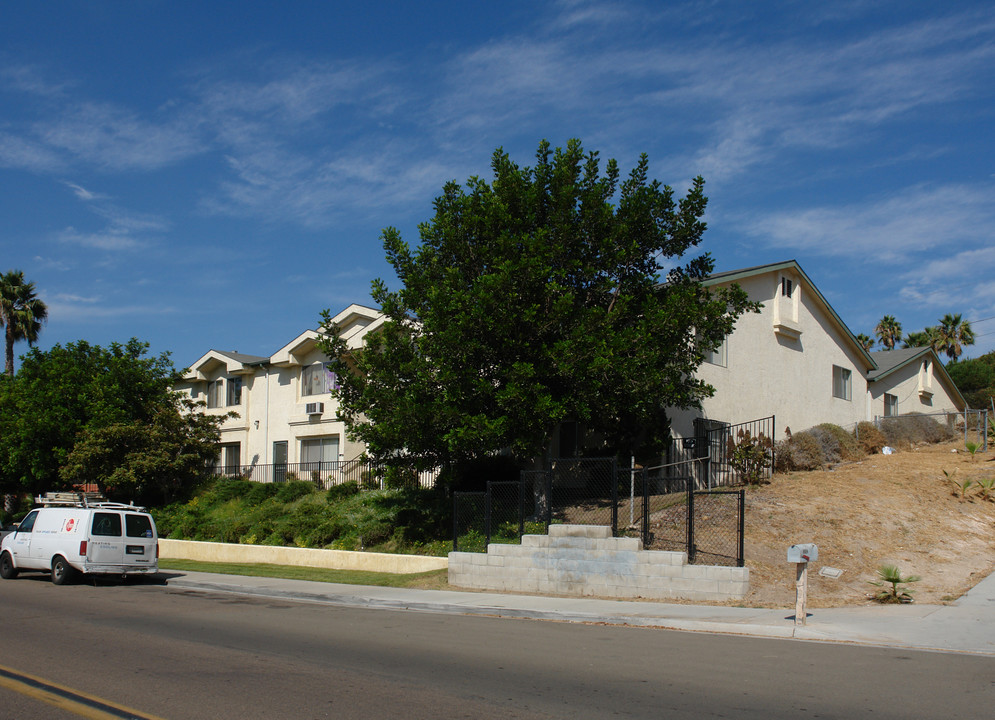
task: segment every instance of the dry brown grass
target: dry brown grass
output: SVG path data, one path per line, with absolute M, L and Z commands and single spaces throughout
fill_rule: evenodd
M 873 455 L 859 461 L 840 464 L 833 469 L 775 475 L 771 484 L 747 490 L 745 562 L 750 569 L 751 591 L 743 604 L 751 606 L 788 606 L 794 602 L 794 566 L 785 562 L 788 545 L 811 541 L 819 546 L 819 560 L 809 566 L 809 604 L 817 608 L 869 603 L 878 566 L 896 564 L 903 573 L 922 576 L 913 587 L 918 603 L 939 603 L 953 600 L 995 569 L 995 503 L 977 498 L 961 500 L 942 471 L 955 472 L 958 479 L 995 476 L 995 459 L 992 452 L 972 458 L 959 444 L 920 447 L 890 455 Z M 822 577 L 817 572 L 825 565 L 844 570 L 839 580 Z

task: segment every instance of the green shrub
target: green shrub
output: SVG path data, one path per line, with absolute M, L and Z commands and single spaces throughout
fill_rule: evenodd
M 887 440 L 884 434 L 874 423 L 865 421 L 857 424 L 855 431 L 857 443 L 865 454 L 875 454 L 880 452 L 887 444 Z
M 317 489 L 313 483 L 298 480 L 277 485 L 278 489 L 275 494 L 275 498 L 281 502 L 285 503 L 289 503 L 311 494 L 316 493 Z
M 223 502 L 244 496 L 252 490 L 254 486 L 259 484 L 248 480 L 240 478 L 219 477 L 209 486 L 208 493 L 214 497 L 219 501 Z
M 330 504 L 358 493 L 359 487 L 357 481 L 347 481 L 340 484 L 331 486 L 326 493 L 326 499 Z
M 768 437 L 761 433 L 754 437 L 747 430 L 739 430 L 736 440 L 731 437 L 728 439 L 730 464 L 737 473 L 739 480 L 746 484 L 760 484 L 765 478 L 767 469 L 771 467 L 773 443 Z

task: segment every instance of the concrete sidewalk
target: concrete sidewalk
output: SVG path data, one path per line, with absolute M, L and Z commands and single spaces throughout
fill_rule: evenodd
M 167 571 L 168 587 L 241 594 L 341 606 L 590 623 L 598 623 L 667 628 L 681 630 L 937 650 L 995 656 L 995 574 L 988 577 L 952 605 L 880 605 L 851 608 L 810 609 L 806 626 L 794 625 L 794 608 L 774 609 L 702 606 L 662 603 L 469 592 L 401 589 L 190 572 Z

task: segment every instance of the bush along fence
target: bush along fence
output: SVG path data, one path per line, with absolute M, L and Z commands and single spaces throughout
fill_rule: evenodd
M 550 461 L 544 471 L 523 471 L 518 482 L 489 482 L 486 492 L 454 492 L 453 551 L 486 552 L 489 543 L 517 543 L 524 534 L 547 534 L 550 524 L 604 525 L 612 528 L 612 536 L 640 537 L 645 549 L 686 551 L 689 563 L 744 566 L 745 490 L 721 489 L 737 483 L 757 483 L 769 479 L 773 468 L 772 417 L 738 425 L 700 426 L 701 433 L 689 442 L 677 440 L 668 451 L 668 462 L 652 468 L 619 469 L 615 458 L 563 458 Z
M 412 467 L 374 461 L 362 457 L 346 461 L 318 461 L 295 463 L 239 465 L 218 464 L 210 469 L 213 475 L 239 478 L 261 482 L 280 483 L 298 481 L 311 481 L 322 491 L 347 482 L 355 482 L 360 489 L 375 489 L 409 487 L 432 487 L 441 469 L 417 470 Z
M 988 409 L 966 409 L 962 411 L 949 411 L 930 413 L 913 413 L 889 416 L 875 416 L 874 425 L 888 436 L 918 438 L 923 437 L 930 442 L 937 442 L 962 436 L 965 445 L 971 442 L 976 442 L 981 452 L 988 452 Z

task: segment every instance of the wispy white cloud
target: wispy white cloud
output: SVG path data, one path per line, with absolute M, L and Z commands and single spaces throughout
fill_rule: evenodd
M 125 210 L 116 206 L 96 204 L 89 206 L 90 210 L 106 221 L 105 227 L 97 231 L 83 231 L 71 226 L 64 229 L 55 236 L 60 242 L 86 248 L 115 252 L 120 251 L 131 251 L 150 247 L 154 242 L 157 235 L 169 229 L 169 223 L 159 216 Z
M 108 196 L 92 192 L 75 183 L 68 181 L 63 181 L 63 184 L 67 187 L 71 189 L 77 198 L 85 202 L 107 199 Z
M 66 165 L 59 155 L 44 144 L 13 134 L 0 131 L 0 167 L 21 169 L 37 173 L 43 173 L 61 170 Z
M 64 95 L 69 85 L 64 82 L 52 82 L 40 68 L 34 65 L 20 64 L 0 65 L 0 87 L 10 91 L 14 91 L 45 98 L 57 98 Z
M 793 211 L 779 211 L 754 217 L 742 223 L 742 230 L 770 246 L 791 248 L 815 255 L 859 256 L 882 261 L 904 263 L 921 260 L 921 253 L 945 252 L 946 248 L 990 242 L 991 228 L 995 222 L 995 208 L 991 201 L 994 190 L 989 186 L 946 185 L 938 187 L 914 186 L 884 198 L 872 199 L 862 203 L 837 206 L 814 207 Z
M 176 121 L 156 122 L 142 117 L 139 113 L 105 103 L 85 102 L 72 107 L 60 117 L 35 123 L 32 130 L 47 146 L 65 151 L 71 156 L 97 167 L 109 170 L 149 170 L 172 164 L 202 151 L 204 146 L 192 128 Z
M 81 232 L 73 227 L 68 227 L 57 234 L 57 239 L 62 242 L 87 248 L 110 251 L 133 250 L 144 246 L 143 242 L 123 232 Z

